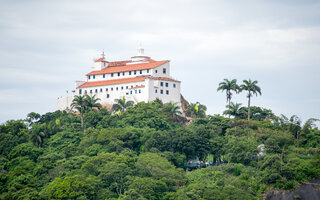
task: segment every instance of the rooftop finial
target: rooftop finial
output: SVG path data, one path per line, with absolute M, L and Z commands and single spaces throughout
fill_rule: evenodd
M 101 56 L 104 58 L 105 58 L 105 54 L 103 49 Z
M 142 48 L 141 41 L 139 44 L 139 48 L 137 49 L 138 53 L 138 56 L 140 56 L 144 55 L 144 49 Z

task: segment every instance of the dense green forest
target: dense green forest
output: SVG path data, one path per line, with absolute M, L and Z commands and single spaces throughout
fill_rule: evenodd
M 289 118 L 274 115 L 271 110 L 258 107 L 251 107 L 249 113 L 247 107 L 233 109 L 236 104 L 229 102 L 226 112 L 226 117 L 218 115 L 205 115 L 205 105 L 192 104 L 186 112 L 193 117 L 192 123 L 186 123 L 177 115 L 178 111 L 175 104 L 163 105 L 160 100 L 147 103 L 139 103 L 130 107 L 117 107 L 118 112 L 111 113 L 105 109 L 86 109 L 76 114 L 58 111 L 41 115 L 31 112 L 25 120 L 11 120 L 0 126 L 0 199 L 117 199 L 126 200 L 161 199 L 165 200 L 184 199 L 261 199 L 264 192 L 272 188 L 291 190 L 306 181 L 320 176 L 320 132 L 314 124 L 315 119 L 310 119 L 303 123 L 296 115 Z M 221 165 L 188 171 L 183 168 L 185 162 L 198 158 L 202 161 L 222 161 Z

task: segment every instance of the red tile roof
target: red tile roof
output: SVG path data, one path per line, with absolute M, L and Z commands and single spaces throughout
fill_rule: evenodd
M 115 62 L 110 66 L 112 67 L 107 67 L 101 70 L 97 71 L 93 71 L 85 75 L 95 75 L 102 74 L 115 73 L 128 71 L 139 70 L 152 69 L 168 62 L 169 62 L 168 60 L 160 61 L 154 61 L 150 59 L 148 59 L 146 60 L 150 62 L 148 63 L 144 63 L 125 65 L 125 64 L 130 62 L 125 61 Z
M 126 78 L 121 79 L 107 80 L 103 81 L 99 81 L 87 82 L 79 86 L 78 88 L 82 88 L 98 86 L 112 85 L 117 84 L 127 83 L 136 82 L 140 82 L 146 80 L 144 79 L 151 77 L 149 76 L 146 76 L 142 77 Z
M 100 58 L 94 61 L 97 62 L 108 62 L 104 60 L 106 59 L 103 57 Z
M 150 79 L 159 80 L 169 81 L 178 82 L 182 82 L 174 79 L 173 79 L 165 77 L 150 77 Z
M 127 60 L 123 61 L 118 61 L 110 62 L 108 63 L 108 67 L 123 66 L 127 64 L 128 63 L 133 62 L 130 60 Z

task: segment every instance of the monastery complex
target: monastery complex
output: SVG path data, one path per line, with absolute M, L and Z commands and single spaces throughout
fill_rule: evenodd
M 163 103 L 174 102 L 178 102 L 179 106 L 181 101 L 180 86 L 181 82 L 172 78 L 170 75 L 170 60 L 156 61 L 147 56 L 144 55 L 144 48 L 139 48 L 136 56 L 132 56 L 130 60 L 108 62 L 104 55 L 95 61 L 92 67 L 92 71 L 86 74 L 86 81 L 76 81 L 76 88 L 73 92 L 72 96 L 62 98 L 58 98 L 57 107 L 60 110 L 70 109 L 70 106 L 73 99 L 74 95 L 94 95 L 101 100 L 100 103 L 108 108 L 115 103 L 115 99 L 119 99 L 123 97 L 136 103 L 153 101 L 157 98 L 161 99 Z

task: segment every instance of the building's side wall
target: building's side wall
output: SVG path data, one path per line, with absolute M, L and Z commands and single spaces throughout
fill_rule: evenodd
M 164 103 L 174 102 L 178 102 L 180 106 L 180 82 L 169 81 L 157 80 L 152 79 L 148 79 L 149 81 L 149 89 L 148 87 L 149 95 L 149 99 L 147 100 L 151 101 L 155 100 L 157 98 L 161 99 L 163 102 Z M 166 87 L 166 82 L 169 85 L 167 86 Z M 161 87 L 161 81 L 163 85 Z M 175 87 L 173 87 L 174 85 L 175 83 Z M 162 89 L 162 94 L 161 92 Z M 168 95 L 167 93 L 168 90 Z
M 71 104 L 74 98 L 74 96 L 68 96 L 66 97 L 59 97 L 57 101 L 57 109 L 62 111 L 63 110 L 67 110 L 71 109 Z
M 155 68 L 151 70 L 151 76 L 158 77 L 171 77 L 170 74 L 170 62 L 168 62 Z M 167 70 L 166 71 L 166 73 L 163 73 L 163 69 Z

